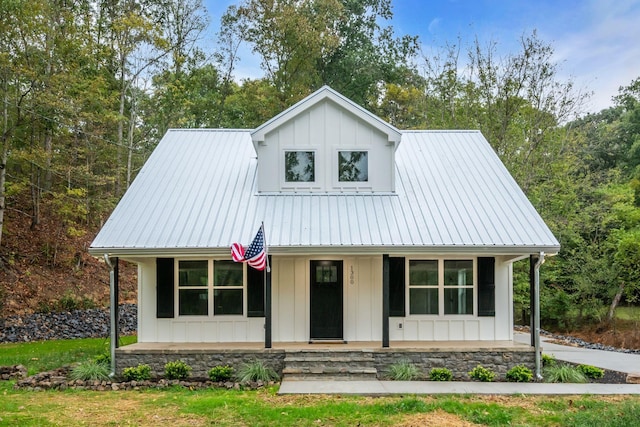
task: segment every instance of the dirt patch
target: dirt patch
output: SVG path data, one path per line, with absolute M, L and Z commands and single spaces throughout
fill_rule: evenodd
M 415 414 L 404 417 L 400 423 L 396 424 L 396 426 L 405 427 L 422 427 L 427 426 L 450 427 L 459 427 L 478 426 L 479 424 L 472 423 L 452 414 L 450 414 L 442 410 L 436 410 L 432 412 L 421 414 Z

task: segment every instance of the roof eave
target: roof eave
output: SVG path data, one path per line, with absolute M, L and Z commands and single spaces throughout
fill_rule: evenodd
M 438 246 L 412 246 L 390 245 L 366 246 L 350 246 L 334 245 L 332 246 L 292 246 L 282 247 L 272 246 L 268 249 L 270 255 L 364 255 L 387 254 L 402 254 L 406 255 L 419 254 L 429 254 L 433 255 L 450 254 L 468 255 L 473 254 L 523 256 L 543 252 L 550 257 L 558 253 L 560 246 L 556 245 L 523 245 L 501 246 L 494 245 L 488 246 L 462 245 Z M 138 247 L 122 248 L 113 247 L 109 248 L 101 248 L 91 247 L 88 252 L 94 256 L 102 256 L 106 253 L 110 256 L 129 257 L 161 257 L 205 256 L 230 256 L 230 249 L 226 247 L 222 248 L 193 247 L 173 248 L 142 248 Z

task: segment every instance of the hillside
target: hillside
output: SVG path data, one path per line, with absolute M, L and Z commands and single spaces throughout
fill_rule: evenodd
M 109 271 L 103 260 L 90 256 L 87 249 L 99 229 L 75 225 L 74 233 L 69 233 L 65 225 L 53 212 L 49 212 L 43 207 L 41 223 L 31 229 L 30 216 L 15 209 L 6 209 L 5 214 L 5 225 L 0 252 L 0 317 L 18 314 L 53 311 L 78 308 L 105 307 L 109 305 Z M 136 266 L 120 261 L 120 302 L 136 302 L 137 280 L 137 271 Z

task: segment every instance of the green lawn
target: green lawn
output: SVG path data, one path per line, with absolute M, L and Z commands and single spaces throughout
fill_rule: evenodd
M 0 344 L 0 366 L 6 366 L 22 364 L 27 368 L 30 375 L 39 372 L 54 369 L 72 363 L 88 360 L 100 354 L 109 354 L 110 339 L 101 338 L 90 338 L 88 339 L 64 340 L 56 340 L 21 343 Z M 120 338 L 121 346 L 136 342 L 136 336 L 125 336 Z
M 324 396 L 278 396 L 277 387 L 255 391 L 221 390 L 216 389 L 193 391 L 184 389 L 99 392 L 73 390 L 61 391 L 33 392 L 13 389 L 13 381 L 0 382 L 0 425 L 42 426 L 109 425 L 128 425 L 151 426 L 161 425 L 190 426 L 218 425 L 229 426 L 411 426 L 433 425 L 594 426 L 603 427 L 640 425 L 640 396 L 408 396 L 386 397 Z M 92 358 L 109 350 L 109 341 L 104 339 L 83 339 L 0 345 L 0 365 L 24 364 L 33 373 Z M 135 337 L 124 337 L 122 345 L 135 342 Z
M 640 321 L 640 307 L 617 307 L 615 313 L 616 318 L 623 320 L 631 320 Z
M 235 426 L 383 426 L 461 425 L 518 426 L 635 426 L 640 418 L 640 396 L 425 396 L 380 397 L 332 396 L 280 396 L 276 394 L 277 388 L 254 391 L 214 390 L 192 391 L 183 389 L 109 392 L 67 391 L 30 392 L 13 390 L 10 383 L 0 384 L 0 425 L 42 426 L 57 425 L 71 426 L 80 425 L 199 426 L 212 425 Z

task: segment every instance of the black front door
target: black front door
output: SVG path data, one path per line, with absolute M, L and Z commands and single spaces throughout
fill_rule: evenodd
M 310 339 L 343 339 L 343 265 L 342 261 L 311 261 L 310 288 Z

